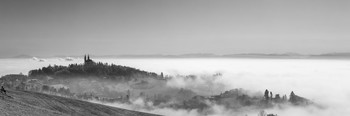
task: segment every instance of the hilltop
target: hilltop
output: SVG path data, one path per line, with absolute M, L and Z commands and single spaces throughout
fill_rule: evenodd
M 110 115 L 117 116 L 141 116 L 139 115 L 146 116 L 156 116 L 156 115 L 123 109 L 102 105 L 88 102 L 79 100 L 66 98 L 62 97 L 45 94 L 34 92 L 26 91 L 8 90 L 9 97 L 3 94 L 0 94 L 0 115 L 3 116 L 24 116 L 22 115 L 29 116 L 65 116 L 69 115 L 80 116 L 112 116 Z
M 88 77 L 100 78 L 104 79 L 120 81 L 128 81 L 134 78 L 143 77 L 149 77 L 157 79 L 163 79 L 162 75 L 159 75 L 153 72 L 149 72 L 134 68 L 126 66 L 117 65 L 113 64 L 109 64 L 100 62 L 95 62 L 89 58 L 88 59 L 84 58 L 84 63 L 82 64 L 71 64 L 68 66 L 59 66 L 55 65 L 53 66 L 49 65 L 49 66 L 36 69 L 29 71 L 28 76 L 32 78 L 35 78 L 40 79 L 40 78 L 49 76 L 55 79 L 62 78 Z

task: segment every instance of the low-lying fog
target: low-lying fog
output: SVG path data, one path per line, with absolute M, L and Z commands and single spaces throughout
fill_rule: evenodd
M 266 111 L 283 116 L 328 116 L 332 115 L 345 116 L 350 114 L 350 60 L 302 59 L 95 59 L 93 60 L 103 62 L 129 66 L 152 72 L 160 73 L 162 72 L 166 75 L 188 75 L 192 74 L 197 75 L 210 75 L 218 73 L 222 74 L 222 78 L 212 78 L 208 76 L 208 78 L 201 78 L 195 81 L 187 81 L 181 78 L 172 80 L 167 84 L 173 87 L 188 88 L 198 93 L 208 95 L 217 94 L 230 89 L 239 88 L 255 92 L 262 92 L 267 88 L 275 93 L 288 94 L 293 91 L 298 95 L 305 97 L 325 107 L 324 109 L 310 108 L 290 108 L 283 110 L 273 109 Z M 65 65 L 73 63 L 82 63 L 83 59 L 77 59 L 69 60 L 55 58 L 40 61 L 31 59 L 0 59 L 0 75 L 15 73 L 21 73 L 26 74 L 29 70 L 39 68 L 50 64 Z M 176 115 L 191 114 L 196 115 L 196 111 L 186 111 L 167 109 L 161 109 L 147 112 L 159 113 L 165 115 L 171 114 Z M 223 110 L 218 105 L 218 115 L 229 115 L 232 113 L 228 109 Z M 107 104 L 127 108 L 133 107 L 121 104 Z M 141 101 L 133 101 L 137 103 Z

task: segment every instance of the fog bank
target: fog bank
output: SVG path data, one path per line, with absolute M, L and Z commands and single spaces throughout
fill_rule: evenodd
M 239 88 L 245 89 L 250 94 L 262 93 L 266 88 L 276 93 L 288 95 L 292 91 L 319 104 L 323 108 L 315 107 L 299 108 L 287 106 L 283 108 L 267 109 L 267 112 L 285 116 L 325 116 L 334 115 L 345 116 L 350 113 L 350 83 L 350 60 L 334 60 L 298 59 L 94 59 L 97 61 L 129 66 L 158 73 L 162 72 L 166 75 L 170 75 L 176 77 L 168 82 L 166 86 L 177 88 L 188 88 L 197 93 L 205 95 L 210 95 L 217 94 L 230 89 Z M 23 72 L 25 74 L 31 69 L 36 69 L 50 64 L 65 65 L 72 63 L 83 63 L 78 58 L 71 61 L 56 59 L 48 59 L 44 62 L 40 62 L 29 59 L 0 59 L 0 65 L 1 75 Z M 118 104 L 106 104 L 108 105 L 148 112 L 161 114 L 188 115 L 199 115 L 198 111 L 194 110 L 189 111 L 185 110 L 178 110 L 167 108 L 152 108 L 138 107 L 134 104 L 144 105 L 143 100 L 133 101 L 134 105 Z M 213 115 L 228 115 L 238 113 L 214 104 L 211 108 L 215 111 Z M 199 78 L 191 79 L 184 78 L 184 75 L 195 75 Z M 245 112 L 248 114 L 257 115 L 257 112 Z

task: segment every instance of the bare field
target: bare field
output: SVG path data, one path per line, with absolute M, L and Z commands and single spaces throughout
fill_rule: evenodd
M 124 115 L 131 116 L 154 116 L 156 115 L 139 112 L 122 109 L 92 103 L 78 100 L 72 99 L 56 96 L 33 92 L 23 91 L 8 90 L 8 96 L 0 94 L 0 115 L 3 116 L 70 116 L 68 115 L 80 116 L 126 116 Z

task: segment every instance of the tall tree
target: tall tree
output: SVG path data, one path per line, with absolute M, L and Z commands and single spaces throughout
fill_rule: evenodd
M 266 88 L 264 96 L 266 100 L 269 100 L 269 92 Z

